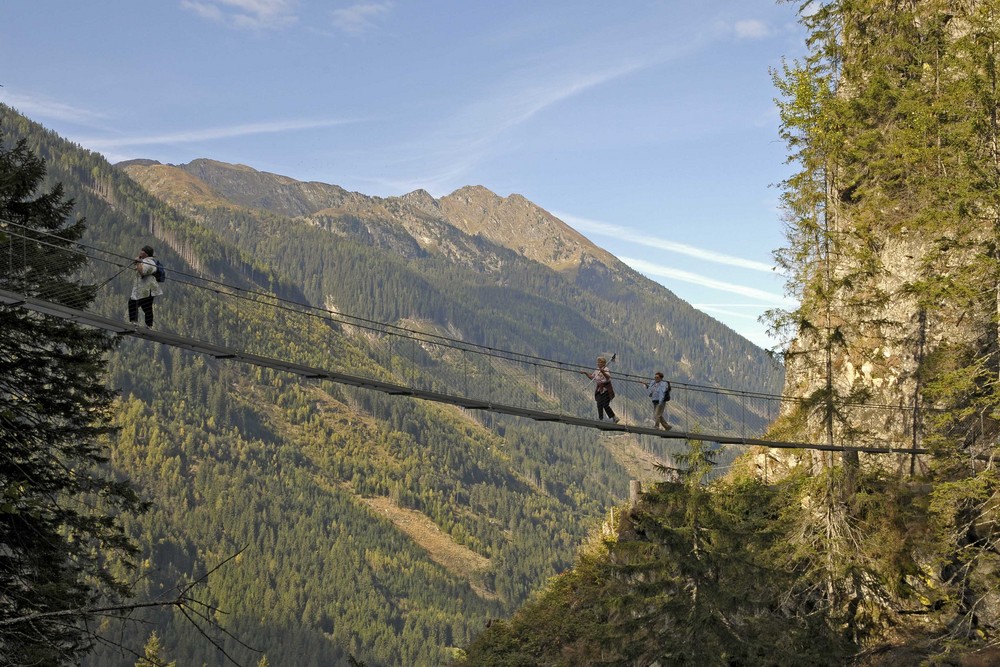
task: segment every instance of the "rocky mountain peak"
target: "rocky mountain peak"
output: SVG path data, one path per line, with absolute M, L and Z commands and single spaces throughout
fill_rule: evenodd
M 620 263 L 609 253 L 600 248 L 565 223 L 519 194 L 502 197 L 482 186 L 465 186 L 440 200 L 441 211 L 450 223 L 468 234 L 481 236 L 558 270 L 575 269 L 589 256 L 609 266 L 615 266 Z
M 398 198 L 401 202 L 425 212 L 432 212 L 436 215 L 440 215 L 440 208 L 438 200 L 434 199 L 426 190 L 421 189 L 417 189 Z

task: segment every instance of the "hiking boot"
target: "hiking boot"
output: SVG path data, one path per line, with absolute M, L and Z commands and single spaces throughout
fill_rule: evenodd
M 672 426 L 669 424 L 665 424 L 663 429 L 668 431 L 672 429 Z
M 613 420 L 614 424 L 618 424 L 620 422 L 620 418 L 617 417 L 617 416 L 613 418 Z

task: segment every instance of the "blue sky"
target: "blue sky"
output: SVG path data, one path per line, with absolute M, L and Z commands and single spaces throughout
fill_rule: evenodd
M 5 0 L 0 6 L 0 101 L 111 161 L 145 157 L 177 165 L 203 156 L 309 181 L 331 183 L 369 195 L 392 196 L 423 188 L 438 198 L 466 185 L 482 185 L 502 196 L 518 193 L 554 214 L 644 274 L 759 345 L 772 346 L 757 318 L 765 309 L 792 305 L 783 295 L 783 279 L 772 270 L 772 251 L 784 242 L 777 184 L 788 175 L 769 70 L 803 53 L 803 33 L 795 18 L 796 4 L 768 0 L 550 1 L 431 0 L 350 2 L 299 0 L 100 0 Z

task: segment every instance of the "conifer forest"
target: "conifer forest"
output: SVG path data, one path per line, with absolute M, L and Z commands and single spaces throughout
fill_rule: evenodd
M 108 332 L 2 303 L 0 316 L 0 665 L 139 665 L 583 666 L 588 665 L 983 665 L 1000 663 L 1000 533 L 996 533 L 1000 477 L 994 464 L 1000 425 L 1000 0 L 837 0 L 803 3 L 798 17 L 808 36 L 806 54 L 771 71 L 791 175 L 779 186 L 786 243 L 774 255 L 797 306 L 767 315 L 781 346 L 776 359 L 634 271 L 596 253 L 572 268 L 553 268 L 501 243 L 451 226 L 421 194 L 384 199 L 282 181 L 206 160 L 179 167 L 139 160 L 116 165 L 0 105 L 0 290 L 124 316 L 130 280 L 82 258 L 75 248 L 97 248 L 129 255 L 148 241 L 177 280 L 192 274 L 377 322 L 420 327 L 490 348 L 587 365 L 609 350 L 636 372 L 661 370 L 672 380 L 794 397 L 768 424 L 767 440 L 817 444 L 811 449 L 730 446 L 601 431 L 470 410 L 285 373 Z M 157 326 L 209 342 L 225 334 L 247 351 L 281 351 L 319 367 L 392 376 L 394 353 L 376 354 L 380 341 L 349 326 L 284 329 L 264 310 L 233 311 L 207 292 L 179 293 L 168 279 L 156 304 Z M 407 371 L 434 386 L 459 373 L 429 353 Z M 821 446 L 848 441 L 863 447 L 889 438 L 901 449 L 891 455 Z M 568 409 L 594 410 L 584 379 L 577 392 L 558 397 Z M 630 480 L 642 480 L 642 494 L 629 499 Z M 410 230 L 433 230 L 433 244 Z M 717 408 L 737 420 L 736 404 Z

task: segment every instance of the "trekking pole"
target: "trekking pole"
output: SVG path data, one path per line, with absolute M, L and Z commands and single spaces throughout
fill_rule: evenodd
M 130 267 L 126 266 L 121 269 L 110 278 L 96 288 L 95 289 L 95 293 L 101 289 L 112 281 L 116 278 L 122 273 Z

